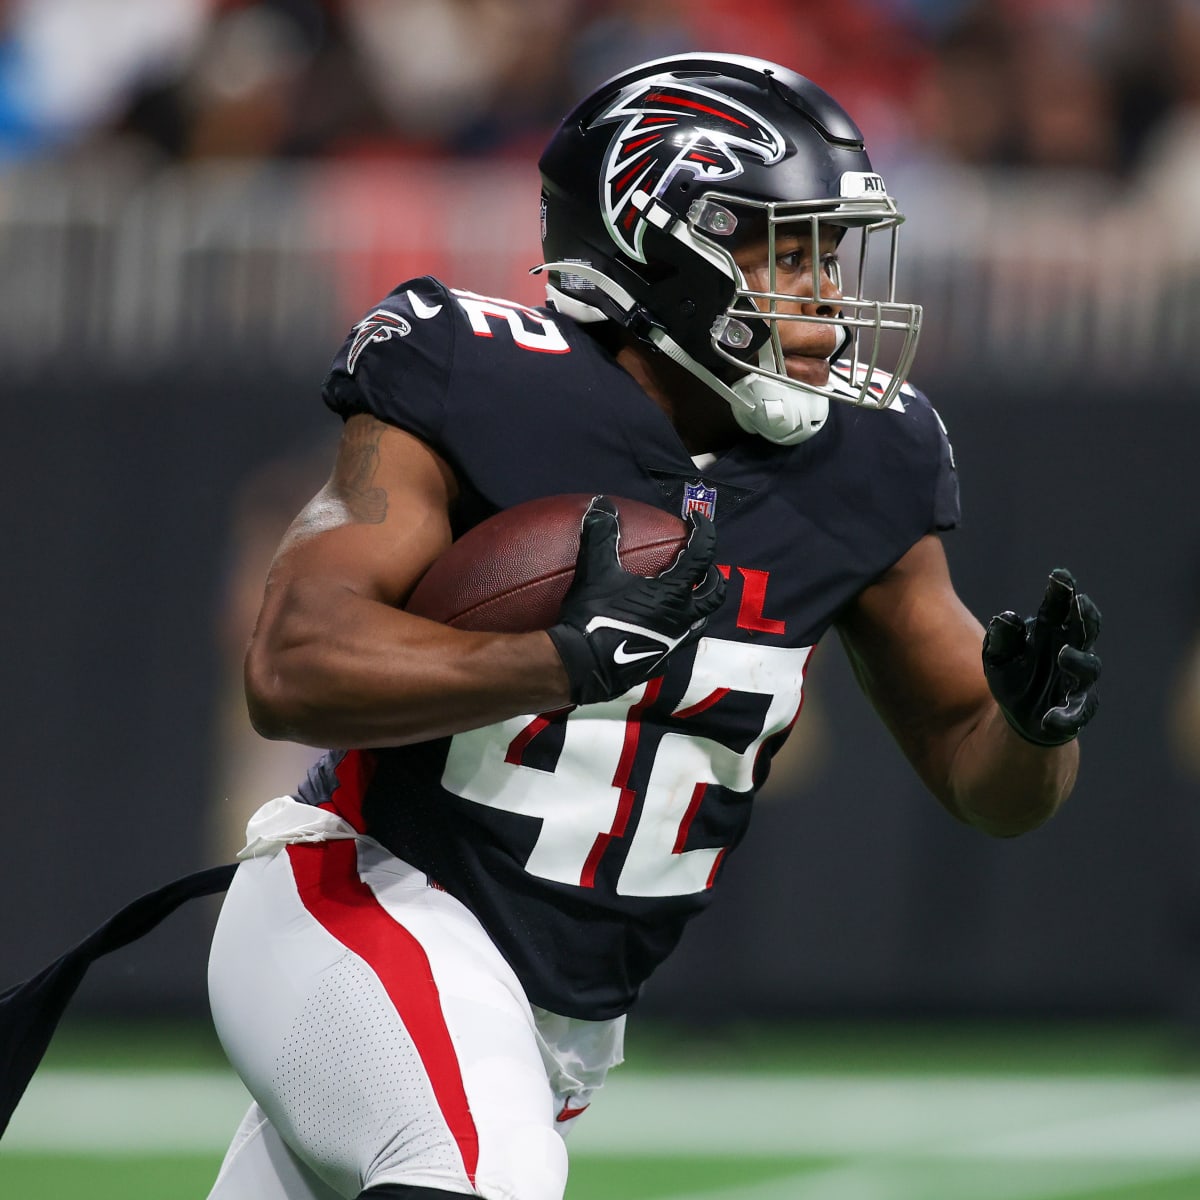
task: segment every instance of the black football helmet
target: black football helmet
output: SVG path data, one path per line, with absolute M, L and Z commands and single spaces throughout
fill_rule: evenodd
M 893 403 L 913 358 L 921 319 L 920 306 L 895 302 L 896 235 L 903 218 L 869 160 L 861 133 L 842 107 L 809 79 L 770 62 L 739 56 L 691 52 L 642 64 L 603 83 L 566 117 L 542 155 L 542 241 L 549 305 L 579 321 L 615 320 L 676 361 L 728 400 L 741 427 L 784 445 L 802 441 L 823 427 L 831 397 L 881 409 Z M 848 247 L 856 257 L 857 286 L 847 288 L 836 265 L 828 268 L 843 295 L 832 315 L 798 314 L 796 299 L 829 309 L 830 301 L 776 291 L 776 240 L 783 229 L 810 235 L 815 257 L 820 228 L 833 226 L 840 240 L 849 229 L 858 232 Z M 789 379 L 777 324 L 784 319 L 839 326 L 842 334 L 825 386 Z M 731 250 L 751 238 L 765 238 L 771 271 L 769 291 L 753 291 L 735 261 Z M 879 234 L 887 243 L 879 299 L 863 295 L 868 281 L 867 248 Z M 878 361 L 883 347 L 891 347 L 887 372 Z M 822 272 L 813 270 L 813 291 L 820 293 Z

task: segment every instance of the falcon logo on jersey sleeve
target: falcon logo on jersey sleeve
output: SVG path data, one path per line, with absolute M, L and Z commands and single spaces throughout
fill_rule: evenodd
M 411 332 L 412 326 L 404 317 L 384 309 L 378 309 L 353 327 L 354 336 L 347 354 L 347 373 L 353 374 L 359 357 L 367 345 L 385 342 L 394 337 L 405 337 Z
M 663 77 L 648 81 L 642 80 L 625 89 L 595 123 L 622 121 L 606 154 L 601 180 L 601 203 L 606 225 L 616 244 L 635 261 L 646 262 L 642 249 L 645 197 L 661 196 L 680 171 L 688 171 L 706 184 L 732 178 L 744 173 L 741 155 L 746 153 L 769 165 L 781 160 L 787 147 L 781 133 L 747 107 L 699 86 Z

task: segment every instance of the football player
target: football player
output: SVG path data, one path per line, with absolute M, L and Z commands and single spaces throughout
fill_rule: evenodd
M 622 1055 L 623 1024 L 645 981 L 711 896 L 746 829 L 755 792 L 800 709 L 807 660 L 818 639 L 835 629 L 867 694 L 932 794 L 956 817 L 1000 837 L 1041 825 L 1072 790 L 1078 763 L 1076 736 L 1096 710 L 1098 611 L 1065 570 L 1054 569 L 1035 617 L 1003 612 L 984 630 L 955 595 L 939 535 L 959 518 L 954 459 L 940 419 L 907 380 L 921 309 L 895 297 L 897 206 L 850 116 L 813 82 L 777 64 L 694 53 L 641 65 L 603 84 L 565 119 L 541 158 L 544 309 L 476 294 L 428 277 L 403 282 L 351 330 L 324 385 L 324 401 L 346 424 L 328 484 L 297 517 L 277 553 L 246 662 L 248 707 L 260 733 L 331 749 L 292 796 L 271 801 L 254 817 L 211 949 L 210 991 L 217 1032 L 254 1100 L 211 1193 L 213 1200 L 426 1200 L 456 1194 L 503 1200 L 562 1200 L 567 1172 L 564 1138 Z M 494 513 L 535 497 L 590 492 L 574 584 L 552 629 L 526 634 L 465 633 L 403 612 L 405 597 L 454 537 Z M 675 564 L 656 579 L 625 574 L 615 555 L 620 520 L 610 497 L 629 497 L 686 515 L 691 537 Z

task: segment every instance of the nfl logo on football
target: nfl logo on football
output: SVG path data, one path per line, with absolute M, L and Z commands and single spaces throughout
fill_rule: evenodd
M 715 505 L 717 494 L 716 489 L 707 487 L 701 480 L 685 486 L 681 515 L 686 516 L 691 511 L 698 511 L 710 520 L 715 519 Z

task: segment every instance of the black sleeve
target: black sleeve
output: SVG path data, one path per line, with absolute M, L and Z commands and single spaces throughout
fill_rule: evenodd
M 961 518 L 959 486 L 955 458 L 945 425 L 936 410 L 930 404 L 929 409 L 936 423 L 939 436 L 939 457 L 934 494 L 932 528 L 938 531 L 946 531 L 957 527 Z
M 338 352 L 323 385 L 322 396 L 327 406 L 345 419 L 363 411 L 436 445 L 441 439 L 453 357 L 455 332 L 452 298 L 442 284 L 430 276 L 404 282 L 355 324 Z

